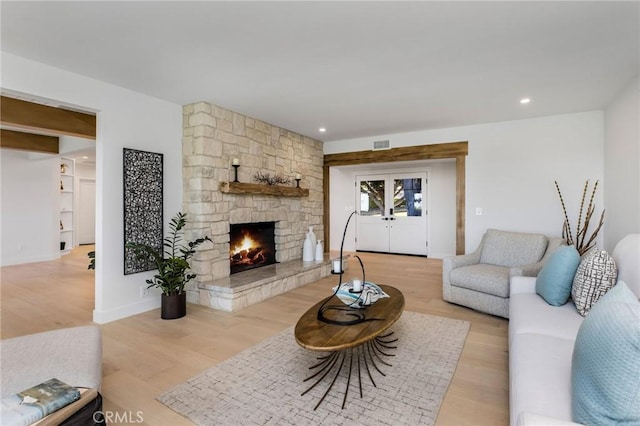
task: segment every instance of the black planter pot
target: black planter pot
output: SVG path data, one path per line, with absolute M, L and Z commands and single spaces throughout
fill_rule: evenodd
M 161 294 L 161 319 L 177 319 L 186 316 L 186 292 L 178 295 L 169 295 Z

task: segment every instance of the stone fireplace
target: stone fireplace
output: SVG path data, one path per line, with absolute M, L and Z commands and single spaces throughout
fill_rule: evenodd
M 188 301 L 224 310 L 236 310 L 265 298 L 321 278 L 330 272 L 330 268 L 323 265 L 302 265 L 302 247 L 307 229 L 312 225 L 317 235 L 323 235 L 323 150 L 321 142 L 267 123 L 205 102 L 200 102 L 184 106 L 183 153 L 183 208 L 187 215 L 187 237 L 207 235 L 213 240 L 201 246 L 192 261 L 192 269 L 197 275 L 187 290 Z M 231 275 L 230 257 L 232 224 L 274 222 L 275 263 L 261 268 L 247 270 Z M 238 180 L 242 183 L 255 184 L 254 177 L 258 171 L 292 178 L 299 172 L 302 176 L 300 186 L 308 190 L 308 196 L 262 192 L 233 192 L 220 190 L 235 176 L 231 163 L 234 158 L 239 159 Z M 246 294 L 238 294 L 241 287 Z M 271 288 L 265 287 L 267 280 Z
M 229 254 L 230 270 L 230 274 L 233 274 L 256 268 L 270 265 L 276 263 L 275 222 L 260 222 L 254 223 L 232 224 L 230 232 L 230 249 Z

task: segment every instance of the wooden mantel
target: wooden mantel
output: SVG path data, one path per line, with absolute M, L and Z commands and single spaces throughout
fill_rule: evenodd
M 224 193 L 234 194 L 255 195 L 268 195 L 288 197 L 309 197 L 309 189 L 304 188 L 290 187 L 283 186 L 237 182 L 221 182 L 219 186 L 220 191 Z

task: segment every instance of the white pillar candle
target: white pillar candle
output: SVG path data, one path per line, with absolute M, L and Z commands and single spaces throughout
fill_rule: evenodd
M 333 260 L 333 272 L 336 273 L 340 273 L 341 271 L 341 260 Z
M 353 282 L 353 291 L 356 292 L 361 292 L 362 290 L 362 284 L 361 280 L 357 279 L 353 279 L 352 284 Z
M 232 165 L 239 165 L 239 159 L 237 158 L 233 158 L 232 161 Z
M 299 180 L 301 179 L 301 175 L 302 174 L 298 173 L 295 175 L 295 179 Z

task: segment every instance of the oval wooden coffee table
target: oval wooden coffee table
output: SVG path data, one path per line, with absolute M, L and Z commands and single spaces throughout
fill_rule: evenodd
M 376 387 L 370 366 L 384 376 L 378 364 L 391 365 L 382 358 L 396 356 L 388 352 L 397 347 L 391 345 L 398 340 L 393 338 L 393 332 L 384 333 L 400 318 L 404 307 L 404 296 L 397 288 L 380 284 L 380 288 L 390 297 L 381 299 L 363 310 L 355 309 L 365 314 L 366 321 L 358 324 L 350 325 L 337 325 L 324 322 L 318 319 L 318 310 L 325 301 L 324 299 L 313 306 L 300 318 L 295 327 L 295 339 L 300 346 L 313 351 L 329 352 L 330 354 L 318 357 L 319 362 L 309 368 L 317 371 L 304 381 L 317 379 L 302 395 L 307 393 L 326 378 L 333 372 L 333 377 L 326 391 L 314 409 L 315 411 L 332 389 L 343 368 L 348 368 L 347 379 L 342 406 L 344 409 L 349 390 L 352 374 L 357 375 L 361 399 L 362 395 L 361 365 L 363 366 L 374 387 Z M 337 297 L 333 297 L 326 305 L 346 307 Z M 353 319 L 343 312 L 343 319 Z

